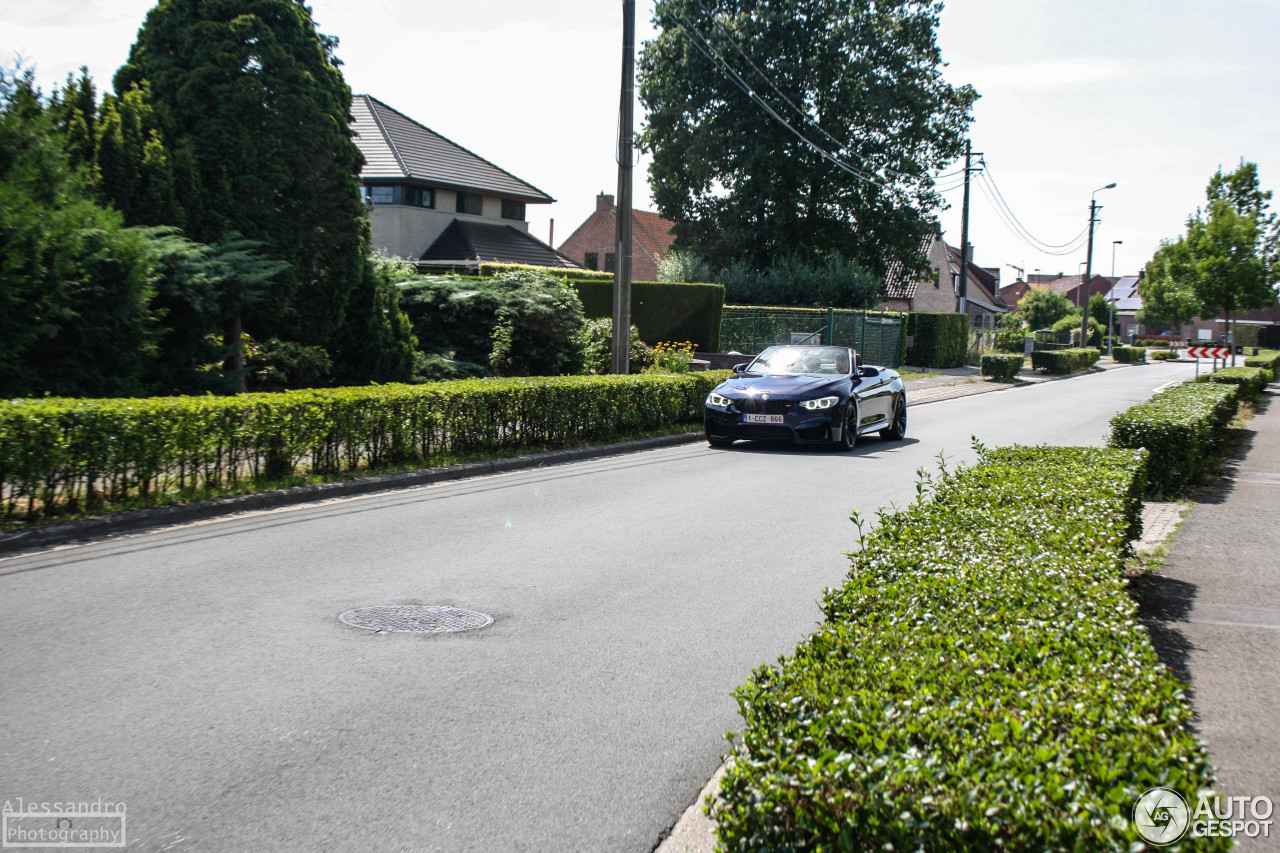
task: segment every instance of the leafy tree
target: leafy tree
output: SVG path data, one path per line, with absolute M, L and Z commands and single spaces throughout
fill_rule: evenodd
M 497 311 L 497 322 L 492 335 L 493 344 L 489 362 L 493 373 L 502 376 L 550 376 L 582 373 L 585 365 L 584 329 L 586 323 L 581 301 L 576 289 L 566 281 L 544 273 L 517 270 L 498 275 L 498 285 L 509 291 L 505 304 Z
M 93 177 L 86 168 L 73 166 L 65 140 L 28 72 L 22 75 L 0 73 L 0 341 L 0 392 L 8 396 L 29 396 L 47 393 L 70 396 L 124 396 L 142 393 L 145 369 L 154 349 L 157 329 L 149 307 L 152 296 L 152 264 L 144 234 L 125 228 L 118 212 L 94 204 Z
M 1076 312 L 1075 308 L 1065 296 L 1055 291 L 1047 289 L 1032 289 L 1027 292 L 1019 302 L 1018 309 L 1031 330 L 1049 329 L 1061 319 Z M 1078 326 L 1080 317 L 1076 314 Z
M 830 306 L 854 309 L 875 307 L 883 278 L 836 254 L 811 259 L 789 254 L 776 257 L 762 269 L 756 269 L 743 260 L 732 263 L 715 278 L 724 285 L 726 302 L 731 304 L 824 307 Z
M 403 378 L 408 327 L 367 261 L 368 226 L 357 183 L 362 157 L 351 137 L 350 94 L 334 54 L 336 40 L 317 33 L 308 7 L 298 0 L 161 0 L 148 15 L 126 63 L 116 74 L 113 86 L 123 101 L 132 90 L 145 89 L 165 143 L 176 150 L 189 150 L 196 179 L 189 199 L 184 199 L 187 237 L 212 244 L 234 230 L 264 241 L 270 253 L 289 264 L 290 270 L 276 278 L 263 298 L 245 311 L 244 324 L 258 339 L 277 337 L 332 350 L 337 374 L 354 379 L 379 376 Z M 391 342 L 398 352 L 387 365 L 369 354 L 369 341 Z
M 760 270 L 784 253 L 819 259 L 836 253 L 881 276 L 895 258 L 915 269 L 924 264 L 919 248 L 934 226 L 932 212 L 943 203 L 928 175 L 959 156 L 976 94 L 970 86 L 956 88 L 944 81 L 936 34 L 941 2 L 922 0 L 657 0 L 653 19 L 661 34 L 646 45 L 639 63 L 639 93 L 649 118 L 639 142 L 653 154 L 650 181 L 659 212 L 676 223 L 677 248 L 692 250 L 717 269 L 738 261 Z M 768 113 L 771 109 L 813 144 L 807 143 Z
M 1280 263 L 1277 259 L 1276 217 L 1267 210 L 1272 193 L 1260 189 L 1256 164 L 1243 162 L 1230 174 L 1219 169 L 1206 187 L 1207 205 L 1188 218 L 1186 233 L 1175 241 L 1163 241 L 1147 267 L 1147 275 L 1139 285 L 1144 307 L 1140 320 L 1149 326 L 1151 320 L 1187 322 L 1194 316 L 1226 318 L 1229 332 L 1234 333 L 1234 314 L 1263 308 L 1276 303 L 1275 285 L 1280 279 Z

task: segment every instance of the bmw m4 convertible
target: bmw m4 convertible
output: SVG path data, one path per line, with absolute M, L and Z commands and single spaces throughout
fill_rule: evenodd
M 749 363 L 736 365 L 734 376 L 717 386 L 706 398 L 705 431 L 710 445 L 723 448 L 740 439 L 774 440 L 835 445 L 846 450 L 853 448 L 858 436 L 877 431 L 884 439 L 901 440 L 907 432 L 907 401 L 901 377 L 894 369 L 861 365 L 861 359 L 853 348 L 830 346 L 770 346 Z

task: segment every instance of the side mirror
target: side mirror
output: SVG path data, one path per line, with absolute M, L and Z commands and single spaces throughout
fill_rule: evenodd
M 748 365 L 747 363 L 741 363 L 733 366 L 733 371 L 737 374 L 741 374 L 745 372 Z

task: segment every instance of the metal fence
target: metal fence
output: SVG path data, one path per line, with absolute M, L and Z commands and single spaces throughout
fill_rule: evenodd
M 1047 330 L 1038 330 L 1033 333 L 1034 341 L 1033 349 L 1037 351 L 1048 350 L 1058 350 L 1072 347 L 1074 339 L 1070 331 L 1054 332 Z
M 866 363 L 898 368 L 901 361 L 905 315 L 840 309 L 766 308 L 726 306 L 723 310 L 720 334 L 720 351 L 725 352 L 735 351 L 746 354 L 757 354 L 770 345 L 783 344 L 822 344 L 854 347 L 863 357 Z

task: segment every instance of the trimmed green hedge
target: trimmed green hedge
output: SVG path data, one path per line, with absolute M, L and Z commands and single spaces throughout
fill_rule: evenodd
M 970 323 L 966 315 L 951 313 L 910 312 L 908 316 L 906 334 L 911 341 L 905 355 L 905 363 L 915 366 L 943 368 L 964 366 L 968 350 Z
M 1013 380 L 1022 369 L 1025 363 L 1025 356 L 1017 355 L 988 354 L 982 356 L 980 364 L 981 374 L 999 380 Z
M 654 282 L 634 282 L 631 287 L 631 320 L 640 332 L 641 339 L 650 344 L 661 342 L 692 342 L 699 351 L 714 352 L 718 350 L 721 318 L 724 302 L 724 289 L 722 285 Z M 587 318 L 613 317 L 613 282 L 609 281 L 575 281 Z
M 1093 367 L 1101 356 L 1101 351 L 1095 348 L 1072 348 L 1057 350 L 1037 350 L 1032 353 L 1032 367 L 1051 374 L 1063 375 L 1087 370 Z
M 1120 347 L 1113 347 L 1112 354 L 1113 360 L 1118 363 L 1142 363 L 1146 361 L 1147 349 L 1143 347 L 1135 347 L 1124 346 Z
M 1111 420 L 1110 446 L 1120 448 L 1145 448 L 1150 454 L 1147 465 L 1149 490 L 1155 498 L 1173 494 L 1199 479 L 1208 465 L 1223 452 L 1230 424 L 1238 409 L 1238 387 L 1233 385 L 1184 383 L 1172 387 L 1154 396 L 1148 401 L 1115 415 Z
M 652 430 L 702 423 L 706 393 L 731 373 L 718 371 L 676 375 L 589 376 L 466 380 L 418 385 L 389 385 L 219 397 L 173 397 L 142 399 L 49 399 L 0 401 L 0 503 L 5 521 L 87 511 L 102 511 L 134 503 L 154 504 L 233 491 L 305 474 L 332 477 L 359 470 L 440 464 L 462 455 L 501 455 L 624 438 Z
M 1255 355 L 1248 357 L 1244 360 L 1244 366 L 1251 367 L 1265 368 L 1272 373 L 1273 379 L 1280 375 L 1280 353 L 1272 353 L 1265 355 Z
M 713 812 L 722 848 L 729 851 L 869 850 L 928 851 L 1125 851 L 1141 849 L 1130 819 L 1137 797 L 1154 786 L 1169 785 L 1191 800 L 1214 780 L 1205 749 L 1186 728 L 1192 713 L 1180 684 L 1156 656 L 1121 577 L 1121 567 L 1140 524 L 1144 453 L 1103 449 L 1042 447 L 996 449 L 979 465 L 944 479 L 931 500 L 886 517 L 855 556 L 848 580 L 825 598 L 826 622 L 789 657 L 757 669 L 735 696 L 745 722 L 739 754 L 729 762 Z M 1227 850 L 1232 841 L 1206 839 L 1196 849 Z
M 613 273 L 576 268 L 558 267 L 509 263 L 490 262 L 480 264 L 478 270 L 480 277 L 493 277 L 505 272 L 517 270 L 533 270 L 550 274 L 573 282 L 582 281 L 613 281 Z
M 1168 350 L 1157 350 L 1147 353 L 1152 361 L 1167 361 L 1178 360 L 1180 356 L 1179 352 Z
M 1240 387 L 1239 398 L 1246 402 L 1256 402 L 1274 377 L 1271 371 L 1262 367 L 1244 366 L 1246 367 L 1222 368 L 1214 372 L 1200 375 L 1195 381 L 1200 382 L 1223 383 Z

